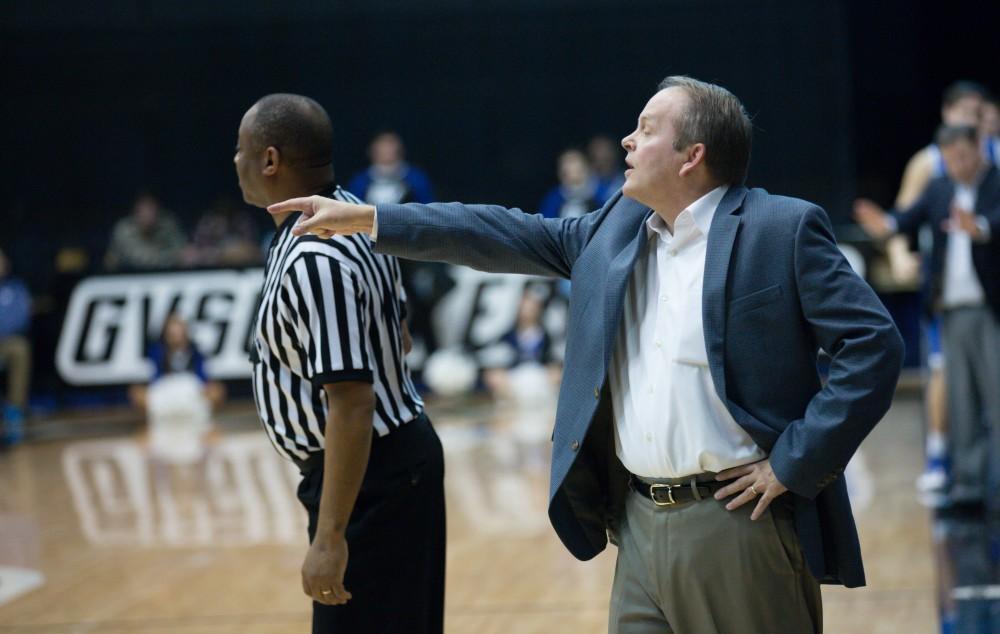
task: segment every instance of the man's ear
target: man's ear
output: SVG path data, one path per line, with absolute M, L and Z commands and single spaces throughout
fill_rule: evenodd
M 268 146 L 265 151 L 265 163 L 261 174 L 268 176 L 273 176 L 276 174 L 281 163 L 281 158 L 280 151 L 275 146 Z
M 687 148 L 686 155 L 686 160 L 679 172 L 679 176 L 686 176 L 700 165 L 704 164 L 705 160 L 706 148 L 703 143 L 695 143 Z

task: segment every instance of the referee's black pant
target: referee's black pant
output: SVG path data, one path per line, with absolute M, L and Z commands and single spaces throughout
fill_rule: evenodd
M 443 630 L 446 531 L 443 481 L 444 469 L 442 446 L 426 415 L 421 416 L 384 437 L 374 436 L 367 471 L 346 532 L 349 554 L 344 584 L 353 597 L 345 605 L 329 606 L 313 602 L 313 634 L 404 634 L 440 634 Z M 298 497 L 308 511 L 310 544 L 314 539 L 321 496 L 323 473 L 322 460 L 318 465 L 302 465 L 303 479 L 298 489 Z

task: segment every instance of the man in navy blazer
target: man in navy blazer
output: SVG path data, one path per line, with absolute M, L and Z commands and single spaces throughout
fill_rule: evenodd
M 641 113 L 636 130 L 623 140 L 628 166 L 624 188 L 597 211 L 578 218 L 552 219 L 495 206 L 459 204 L 352 206 L 314 196 L 273 205 L 271 212 L 303 210 L 296 231 L 319 234 L 371 232 L 377 250 L 408 258 L 446 261 L 488 271 L 555 276 L 573 280 L 565 362 L 553 439 L 549 516 L 563 544 L 580 560 L 591 559 L 605 548 L 609 535 L 619 546 L 609 625 L 611 632 L 819 632 L 823 626 L 818 582 L 863 586 L 864 573 L 843 470 L 854 451 L 889 408 L 901 365 L 902 343 L 894 324 L 870 287 L 853 272 L 837 247 L 826 213 L 814 204 L 743 187 L 749 161 L 752 126 L 739 100 L 723 88 L 685 77 L 667 77 Z M 821 348 L 833 358 L 824 385 L 815 364 Z
M 976 128 L 962 125 L 943 125 L 936 133 L 935 141 L 945 163 L 946 174 L 931 180 L 922 194 L 909 208 L 887 214 L 871 201 L 860 199 L 855 206 L 855 214 L 862 227 L 875 238 L 884 238 L 897 231 L 914 237 L 923 225 L 931 226 L 933 241 L 928 273 L 926 297 L 928 312 L 942 315 L 944 366 L 947 389 L 949 477 L 947 502 L 956 505 L 979 505 L 997 500 L 987 500 L 991 471 L 1000 468 L 1000 434 L 990 428 L 1000 428 L 1000 171 L 982 158 Z

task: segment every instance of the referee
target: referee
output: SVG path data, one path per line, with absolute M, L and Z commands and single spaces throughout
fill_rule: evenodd
M 409 375 L 405 359 L 404 297 L 396 258 L 374 254 L 368 236 L 296 237 L 291 234 L 298 212 L 274 216 L 277 229 L 268 252 L 264 285 L 252 333 L 253 389 L 258 413 L 275 448 L 297 464 L 303 476 L 297 495 L 308 512 L 310 545 L 302 569 L 302 590 L 313 599 L 313 633 L 440 633 L 443 629 L 445 530 L 442 448 Z M 260 208 L 293 197 L 317 194 L 355 203 L 357 199 L 333 184 L 331 120 L 316 101 L 299 95 L 274 94 L 262 98 L 247 111 L 240 124 L 234 162 L 245 201 Z

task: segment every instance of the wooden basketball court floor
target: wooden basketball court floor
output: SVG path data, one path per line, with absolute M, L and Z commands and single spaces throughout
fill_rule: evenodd
M 305 549 L 304 514 L 293 497 L 297 474 L 274 453 L 248 407 L 238 408 L 221 430 L 204 468 L 152 465 L 140 434 L 130 431 L 97 437 L 35 441 L 0 454 L 0 633 L 274 634 L 309 631 L 309 603 L 300 590 L 299 569 Z M 446 627 L 447 633 L 597 633 L 606 631 L 607 607 L 615 554 L 613 546 L 591 562 L 579 563 L 564 550 L 548 524 L 546 513 L 551 412 L 524 412 L 480 404 L 430 403 L 429 410 L 446 448 L 448 531 Z M 899 397 L 889 415 L 868 438 L 849 472 L 869 580 L 865 589 L 824 588 L 825 632 L 925 634 L 938 631 L 938 567 L 957 580 L 956 560 L 981 561 L 948 541 L 948 527 L 933 528 L 931 513 L 917 503 L 913 482 L 922 464 L 920 403 L 913 397 Z M 940 592 L 953 605 L 948 587 Z

